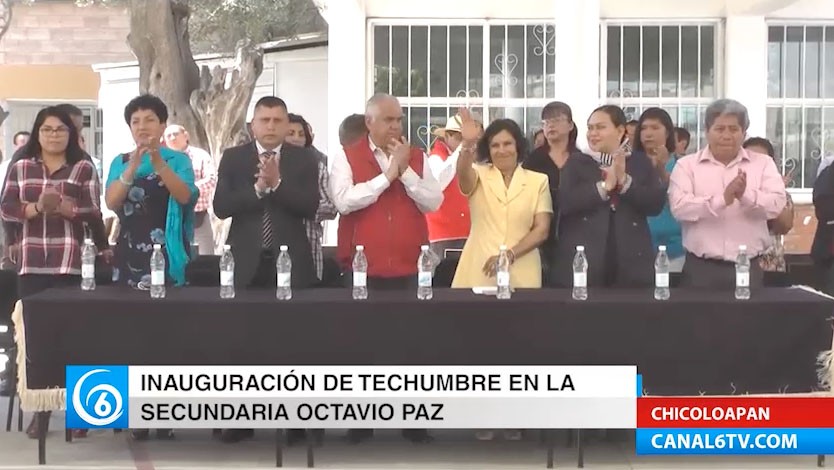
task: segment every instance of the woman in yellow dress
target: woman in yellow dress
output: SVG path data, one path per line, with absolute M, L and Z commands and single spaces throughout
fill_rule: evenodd
M 547 239 L 553 211 L 547 176 L 520 167 L 527 154 L 527 142 L 522 131 L 514 121 L 500 118 L 490 124 L 479 139 L 480 128 L 467 109 L 460 111 L 462 122 L 461 130 L 463 142 L 456 168 L 460 189 L 468 198 L 471 215 L 470 235 L 465 244 L 452 285 L 455 289 L 496 285 L 495 276 L 499 247 L 505 244 L 509 249 L 510 265 L 510 284 L 512 288 L 540 288 L 542 283 L 542 265 L 538 247 Z

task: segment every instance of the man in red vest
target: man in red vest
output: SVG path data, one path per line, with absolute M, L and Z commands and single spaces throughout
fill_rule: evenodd
M 403 112 L 397 98 L 384 94 L 376 94 L 368 101 L 364 119 L 369 133 L 334 155 L 330 178 L 332 199 L 339 212 L 337 259 L 345 274 L 346 283 L 351 283 L 352 260 L 357 245 L 363 245 L 368 264 L 367 285 L 369 289 L 417 289 L 417 261 L 421 251 L 420 246 L 429 242 L 425 214 L 436 210 L 442 203 L 443 193 L 428 167 L 426 156 L 421 150 L 411 147 L 402 135 Z M 418 443 L 430 442 L 431 438 L 424 429 L 403 430 L 403 437 Z M 357 443 L 372 436 L 374 431 L 353 429 L 348 432 L 348 441 Z
M 409 145 L 402 135 L 403 112 L 397 99 L 391 95 L 377 94 L 369 100 L 366 108 L 365 121 L 369 133 L 334 156 L 331 174 L 331 187 L 333 200 L 341 215 L 338 230 L 337 258 L 344 272 L 350 273 L 356 245 L 363 245 L 368 262 L 368 289 L 399 289 L 416 288 L 417 260 L 420 254 L 420 246 L 429 242 L 425 214 L 437 210 L 443 200 L 443 193 L 426 163 L 427 158 L 422 151 Z
M 455 115 L 449 119 L 445 127 L 433 131 L 438 138 L 433 145 L 428 161 L 432 173 L 439 183 L 444 195 L 443 203 L 437 211 L 426 214 L 430 242 L 433 250 L 440 259 L 444 258 L 446 250 L 461 250 L 470 232 L 470 217 L 468 201 L 459 189 L 456 176 L 456 163 L 458 159 L 460 145 L 462 141 L 460 129 L 461 125 L 461 116 Z

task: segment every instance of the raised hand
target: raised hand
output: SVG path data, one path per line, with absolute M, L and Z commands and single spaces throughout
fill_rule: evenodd
M 400 176 L 407 168 L 409 163 L 411 150 L 409 142 L 402 136 L 400 140 L 394 139 L 390 142 L 389 147 L 391 150 L 392 164 L 397 166 Z
M 471 111 L 467 108 L 459 108 L 459 114 L 461 118 L 461 133 L 463 142 L 471 145 L 479 139 L 483 132 L 482 126 L 473 118 Z

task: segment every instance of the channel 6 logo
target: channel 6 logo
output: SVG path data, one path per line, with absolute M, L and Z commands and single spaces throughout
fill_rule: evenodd
M 128 366 L 121 365 L 91 366 L 67 365 L 66 370 L 66 378 L 68 405 L 66 412 L 66 429 L 106 428 L 128 429 Z

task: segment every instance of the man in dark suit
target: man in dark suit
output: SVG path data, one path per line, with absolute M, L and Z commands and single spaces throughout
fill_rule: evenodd
M 217 186 L 214 198 L 214 211 L 220 219 L 233 218 L 227 242 L 232 245 L 236 263 L 235 285 L 251 287 L 276 287 L 275 262 L 280 245 L 287 245 L 292 262 L 292 287 L 297 288 L 308 287 L 315 283 L 316 277 L 311 250 L 303 221 L 315 217 L 319 201 L 317 159 L 310 149 L 283 144 L 289 128 L 287 108 L 283 100 L 272 96 L 262 98 L 257 102 L 252 123 L 254 142 L 227 149 L 220 162 Z
M 815 213 L 818 222 L 810 254 L 815 266 L 819 271 L 821 284 L 819 288 L 830 295 L 834 294 L 834 165 L 829 165 L 816 178 L 813 188 L 813 201 Z

